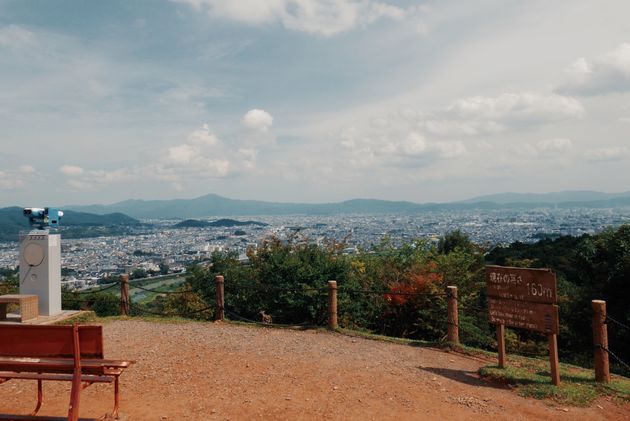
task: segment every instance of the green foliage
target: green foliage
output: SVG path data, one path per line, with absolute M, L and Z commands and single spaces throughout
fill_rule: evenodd
M 109 284 L 117 282 L 121 278 L 117 275 L 111 275 L 98 279 L 97 283 L 100 284 Z
M 70 310 L 87 310 L 94 311 L 98 317 L 120 315 L 120 298 L 115 294 L 107 292 L 101 292 L 82 294 L 68 291 L 64 289 L 62 292 L 62 308 Z
M 448 232 L 442 237 L 440 239 L 438 243 L 438 252 L 441 254 L 448 254 L 452 252 L 457 250 L 469 253 L 473 253 L 476 247 L 472 242 L 467 234 L 463 233 L 459 229 L 452 231 Z
M 164 263 L 160 263 L 159 266 L 160 273 L 161 275 L 165 275 L 169 273 L 170 268 L 168 264 Z
M 147 272 L 146 270 L 141 268 L 136 268 L 138 269 L 134 269 L 130 275 L 130 279 L 139 279 L 146 278 L 147 276 Z
M 17 275 L 19 271 L 19 268 L 11 269 L 7 267 L 2 267 L 4 268 L 0 268 L 0 279 L 4 278 L 11 277 L 14 275 Z
M 61 270 L 61 275 L 62 277 L 71 276 L 75 275 L 77 273 L 75 269 L 71 268 L 62 267 Z
M 341 327 L 400 337 L 434 341 L 443 339 L 447 331 L 445 285 L 456 285 L 460 290 L 461 309 L 471 308 L 470 314 L 462 316 L 465 338 L 473 345 L 492 346 L 492 332 L 479 312 L 471 310 L 483 300 L 478 291 L 483 287 L 483 259 L 481 254 L 458 247 L 447 254 L 439 254 L 435 247 L 419 240 L 396 247 L 386 238 L 379 245 L 350 256 L 341 254 L 344 244 L 332 243 L 321 246 L 312 244 L 283 242 L 277 239 L 271 239 L 248 251 L 249 265 L 241 265 L 234 252 L 214 252 L 209 267 L 196 266 L 189 269 L 188 284 L 208 303 L 214 302 L 215 294 L 214 277 L 219 274 L 224 275 L 226 308 L 227 312 L 249 319 L 260 320 L 259 312 L 264 311 L 272 316 L 275 323 L 292 323 L 326 324 L 327 315 L 327 282 L 336 279 L 338 288 L 338 319 Z
M 191 285 L 186 283 L 172 294 L 162 294 L 151 304 L 151 311 L 164 314 L 182 316 L 198 320 L 213 320 L 214 316 L 214 312 L 210 305 L 206 302 L 200 294 L 193 291 Z
M 10 294 L 14 294 L 18 293 L 19 289 L 19 283 L 17 275 L 7 274 L 4 280 L 0 281 L 0 295 Z

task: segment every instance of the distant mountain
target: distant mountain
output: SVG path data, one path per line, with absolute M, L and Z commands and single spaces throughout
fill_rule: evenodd
M 88 225 L 97 226 L 132 225 L 139 225 L 140 221 L 134 218 L 128 216 L 122 213 L 117 212 L 99 215 L 91 213 L 72 211 L 74 210 L 65 210 L 64 215 L 61 221 L 62 226 L 84 226 Z
M 563 192 L 540 193 L 503 193 L 481 196 L 459 202 L 467 204 L 483 202 L 489 202 L 501 205 L 520 203 L 529 203 L 540 204 L 545 203 L 549 204 L 572 203 L 600 202 L 613 200 L 630 198 L 630 192 L 614 193 L 606 193 L 594 191 L 561 191 Z
M 209 194 L 193 199 L 158 200 L 145 201 L 141 200 L 129 200 L 109 205 L 67 206 L 69 208 L 80 211 L 100 214 L 112 212 L 120 212 L 138 218 L 199 218 L 215 216 L 276 215 L 302 214 L 325 215 L 347 213 L 386 213 L 417 212 L 424 206 L 408 202 L 394 202 L 382 200 L 359 199 L 336 203 L 314 204 L 282 203 L 247 200 L 235 200 L 213 194 Z
M 142 224 L 137 220 L 121 213 L 112 213 L 101 215 L 87 213 L 70 210 L 64 210 L 64 215 L 61 221 L 61 231 L 65 237 L 76 237 L 88 236 L 110 234 L 118 228 L 123 226 L 128 227 Z M 4 208 L 0 208 L 0 241 L 17 241 L 19 232 L 30 228 L 27 218 L 23 216 L 23 208 L 19 207 L 8 207 Z
M 189 219 L 173 225 L 173 228 L 189 228 L 212 227 L 225 227 L 246 226 L 250 225 L 261 226 L 267 226 L 267 224 L 261 222 L 253 221 L 239 221 L 231 219 L 220 219 L 213 222 L 201 220 Z
M 192 199 L 156 200 L 129 200 L 109 205 L 69 206 L 64 208 L 99 214 L 118 212 L 140 219 L 157 218 L 204 218 L 216 216 L 279 215 L 304 214 L 311 215 L 407 213 L 417 213 L 429 211 L 447 211 L 477 209 L 481 210 L 502 209 L 525 209 L 541 207 L 549 207 L 570 208 L 574 207 L 603 208 L 625 207 L 630 206 L 630 192 L 620 193 L 605 193 L 589 191 L 568 191 L 564 192 L 541 194 L 528 194 L 508 193 L 478 197 L 461 202 L 420 204 L 406 201 L 391 201 L 371 199 L 357 199 L 334 203 L 313 204 L 295 203 L 283 203 L 248 200 L 238 200 L 226 198 L 215 194 L 210 194 Z

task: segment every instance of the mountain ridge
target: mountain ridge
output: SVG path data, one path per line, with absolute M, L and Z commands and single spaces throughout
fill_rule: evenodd
M 415 213 L 427 211 L 447 211 L 473 209 L 487 210 L 496 209 L 529 209 L 539 207 L 555 207 L 564 208 L 579 207 L 596 208 L 625 207 L 630 206 L 630 192 L 606 193 L 585 190 L 544 193 L 504 193 L 493 195 L 480 196 L 462 201 L 443 203 L 418 203 L 407 201 L 391 201 L 379 199 L 352 199 L 340 202 L 320 203 L 274 202 L 228 198 L 212 193 L 190 199 L 149 200 L 131 199 L 108 205 L 74 205 L 65 208 L 97 214 L 119 212 L 140 219 L 162 218 L 187 219 L 220 216 L 275 215 L 306 214 L 317 215 L 327 215 L 357 213 Z

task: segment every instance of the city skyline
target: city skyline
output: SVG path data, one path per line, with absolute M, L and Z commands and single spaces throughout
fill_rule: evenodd
M 0 6 L 0 206 L 112 203 L 131 198 L 146 199 L 194 198 L 209 193 L 240 199 L 312 203 L 364 198 L 425 202 L 449 202 L 500 192 L 547 192 L 569 190 L 628 191 L 630 174 L 626 169 L 630 155 L 630 31 L 626 22 L 630 4 L 613 0 L 605 8 L 593 1 L 461 2 L 286 0 L 223 2 L 216 0 L 65 2 L 4 1 Z

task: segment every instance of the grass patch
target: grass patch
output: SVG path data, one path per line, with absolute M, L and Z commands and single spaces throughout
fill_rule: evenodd
M 508 367 L 502 369 L 495 365 L 482 367 L 479 371 L 480 376 L 490 379 L 515 386 L 517 391 L 520 396 L 538 399 L 548 399 L 566 405 L 585 407 L 589 405 L 598 397 L 607 396 L 622 402 L 630 402 L 630 379 L 612 374 L 610 384 L 601 384 L 594 381 L 594 371 L 567 364 L 560 364 L 561 385 L 557 387 L 551 384 L 548 360 L 511 356 Z
M 83 311 L 72 317 L 62 320 L 53 324 L 58 325 L 71 325 L 75 323 L 80 324 L 87 324 L 99 322 L 100 320 L 93 311 Z

